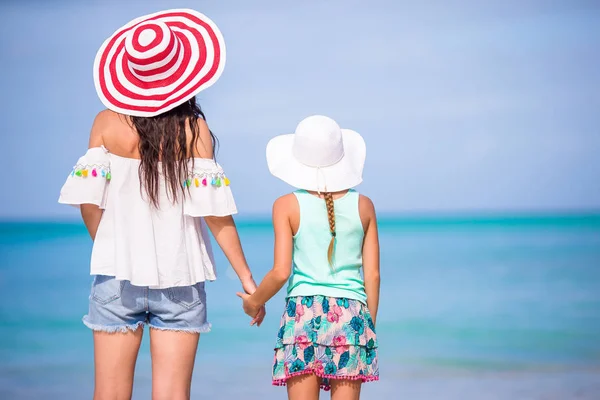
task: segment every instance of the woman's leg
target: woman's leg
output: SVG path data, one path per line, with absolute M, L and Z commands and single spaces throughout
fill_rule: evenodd
M 331 400 L 359 400 L 362 382 L 361 380 L 352 380 L 334 379 L 330 379 L 331 391 Z
M 127 400 L 131 399 L 133 385 L 135 365 L 143 333 L 143 328 L 139 328 L 134 331 L 129 330 L 124 333 L 119 332 L 113 333 L 98 331 L 94 331 L 94 349 L 95 381 L 94 400 Z
M 190 394 L 192 375 L 199 338 L 199 333 L 192 333 L 151 328 L 150 331 L 150 341 L 152 361 L 152 400 L 186 400 L 190 398 Z
M 288 379 L 286 383 L 289 400 L 318 400 L 320 391 L 320 378 L 313 374 L 307 374 L 305 375 L 301 375 Z

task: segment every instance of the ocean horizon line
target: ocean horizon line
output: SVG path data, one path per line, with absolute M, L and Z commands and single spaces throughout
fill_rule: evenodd
M 378 214 L 380 228 L 392 227 L 397 228 L 411 228 L 418 229 L 474 227 L 522 227 L 567 226 L 600 228 L 600 210 L 542 211 L 499 211 L 451 211 L 415 212 L 382 212 Z M 58 230 L 74 232 L 85 228 L 83 222 L 78 215 L 72 217 L 16 218 L 0 218 L 0 235 L 8 235 L 20 232 L 43 231 L 54 231 Z M 263 213 L 247 213 L 241 216 L 234 216 L 237 225 L 240 229 L 272 228 L 271 216 Z

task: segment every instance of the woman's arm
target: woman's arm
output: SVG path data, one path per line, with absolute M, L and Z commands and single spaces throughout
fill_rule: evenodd
M 366 218 L 366 226 L 363 244 L 363 266 L 365 286 L 365 290 L 367 297 L 367 306 L 374 323 L 376 323 L 379 302 L 380 282 L 380 256 L 377 223 L 375 209 L 371 200 L 367 197 L 361 195 L 359 204 L 360 214 Z
M 97 231 L 103 212 L 104 211 L 94 204 L 81 204 L 80 209 L 81 215 L 85 225 L 92 240 L 95 240 L 95 238 Z
M 81 204 L 80 209 L 81 215 L 88 232 L 94 241 L 103 212 L 103 210 L 94 204 Z M 103 132 L 107 127 L 108 122 L 107 119 L 107 113 L 103 111 L 96 116 L 91 130 L 88 148 L 99 147 L 103 145 Z
M 255 288 L 255 283 L 245 257 L 234 220 L 232 216 L 218 217 L 212 216 L 208 216 L 203 218 L 207 225 L 238 277 L 243 286 L 245 291 L 253 291 Z
M 236 227 L 232 216 L 218 217 L 213 216 L 203 217 L 207 225 L 238 277 L 246 294 L 251 294 L 255 292 L 256 288 L 256 284 L 254 280 L 244 254 Z M 258 307 L 252 318 L 251 325 L 255 325 L 260 326 L 266 314 L 265 307 Z
M 219 246 L 220 246 L 241 282 L 246 292 L 252 293 L 256 288 L 256 286 L 244 255 L 234 220 L 232 216 L 218 217 L 212 216 L 203 217 Z M 201 118 L 198 118 L 196 127 L 199 139 L 196 143 L 193 152 L 195 157 L 208 158 L 213 158 L 212 139 L 209 128 L 205 121 Z
M 288 210 L 293 209 L 292 201 L 296 201 L 292 194 L 282 197 L 275 201 L 273 208 L 273 222 L 275 242 L 274 247 L 274 263 L 273 267 L 266 275 L 255 292 L 250 296 L 240 293 L 237 295 L 244 300 L 244 310 L 248 315 L 252 317 L 258 309 L 271 299 L 284 285 L 290 276 L 291 272 L 293 241 L 293 235 Z
M 235 223 L 232 216 L 218 217 L 212 216 L 208 216 L 203 218 L 207 225 L 238 277 L 245 292 L 250 294 L 255 291 L 257 286 L 254 280 L 244 255 Z M 214 158 L 212 138 L 207 124 L 202 118 L 198 118 L 196 127 L 199 139 L 196 143 L 193 152 L 193 157 L 208 158 Z M 264 307 L 258 310 L 252 317 L 251 325 L 257 324 L 259 327 L 266 314 Z

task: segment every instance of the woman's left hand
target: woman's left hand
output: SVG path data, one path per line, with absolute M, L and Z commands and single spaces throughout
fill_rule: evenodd
M 257 323 L 259 327 L 264 317 L 264 306 L 259 305 L 252 302 L 251 295 L 244 293 L 238 292 L 237 295 L 239 297 L 243 300 L 243 311 L 254 320 L 251 323 L 252 326 L 255 323 Z

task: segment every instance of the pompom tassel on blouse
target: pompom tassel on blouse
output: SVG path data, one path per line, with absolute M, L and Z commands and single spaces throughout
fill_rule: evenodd
M 192 285 L 198 282 L 216 280 L 216 271 L 208 231 L 203 218 L 209 216 L 226 216 L 235 214 L 237 209 L 227 178 L 221 166 L 213 160 L 197 158 L 189 162 L 189 174 L 183 185 L 188 193 L 174 205 L 167 194 L 162 193 L 160 210 L 150 206 L 140 189 L 139 170 L 140 160 L 115 155 L 100 147 L 88 149 L 85 155 L 78 160 L 62 187 L 59 202 L 77 207 L 83 204 L 95 204 L 104 211 L 92 249 L 91 274 L 114 276 L 120 280 L 127 280 L 137 286 L 147 286 L 154 289 Z

